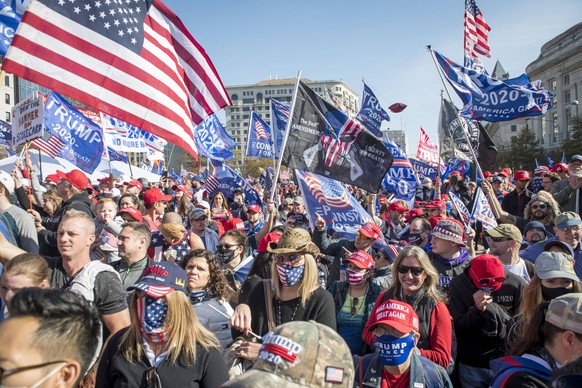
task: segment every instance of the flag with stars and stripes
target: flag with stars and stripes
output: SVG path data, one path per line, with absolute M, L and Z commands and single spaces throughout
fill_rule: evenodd
M 251 117 L 249 122 L 248 135 L 247 150 L 246 155 L 252 157 L 258 157 L 262 158 L 273 159 L 271 129 L 256 112 L 252 112 Z
M 213 161 L 212 163 L 214 167 L 214 174 L 206 179 L 205 184 L 208 195 L 211 196 L 216 192 L 222 192 L 227 198 L 232 199 L 234 198 L 234 192 L 237 188 L 241 188 L 244 191 L 246 203 L 262 205 L 262 201 L 255 189 L 229 166 L 219 161 Z
M 65 145 L 65 144 L 59 137 L 48 130 L 45 130 L 41 138 L 34 139 L 31 143 L 31 145 L 37 148 L 53 158 L 57 157 L 60 153 Z
M 480 71 L 485 71 L 477 54 L 490 58 L 490 49 L 488 39 L 488 34 L 491 29 L 485 20 L 483 14 L 477 5 L 475 0 L 465 0 L 464 31 L 465 66 Z
M 24 14 L 2 66 L 3 70 L 56 91 L 162 138 L 185 149 L 196 158 L 197 152 L 193 138 L 194 126 L 213 113 L 230 104 L 230 99 L 210 59 L 204 50 L 194 39 L 177 16 L 159 0 L 37 0 L 32 2 Z

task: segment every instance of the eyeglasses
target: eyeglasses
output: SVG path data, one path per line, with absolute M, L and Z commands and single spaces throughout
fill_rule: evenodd
M 3 381 L 4 377 L 7 377 L 12 375 L 18 373 L 25 371 L 39 368 L 60 363 L 67 363 L 67 361 L 63 360 L 58 360 L 56 361 L 48 362 L 44 363 L 27 366 L 14 368 L 10 369 L 0 368 L 0 383 Z
M 206 216 L 203 217 L 195 218 L 190 219 L 192 220 L 190 221 L 204 221 L 206 220 Z
M 491 278 L 483 278 L 479 279 L 479 284 L 483 286 L 486 286 L 495 283 L 501 283 L 506 279 L 503 277 L 495 277 Z
M 239 244 L 221 244 L 216 246 L 218 247 L 217 248 L 222 250 L 223 249 L 230 250 L 232 248 L 240 246 Z
M 504 237 L 498 237 L 486 236 L 486 238 L 490 241 L 494 241 L 492 242 L 498 243 L 513 240 L 512 238 Z
M 279 254 L 275 256 L 274 255 L 274 260 L 278 263 L 288 263 L 292 265 L 297 263 L 305 257 L 301 254 Z
M 146 383 L 148 388 L 162 388 L 162 384 L 159 376 L 157 372 L 157 369 L 158 368 L 155 367 L 148 369 L 145 371 Z
M 420 267 L 407 266 L 403 265 L 398 265 L 397 269 L 398 273 L 402 274 L 406 274 L 410 271 L 411 272 L 413 276 L 419 276 L 423 273 L 424 269 Z
M 567 227 L 560 230 L 566 233 L 576 232 L 580 231 L 580 227 L 579 225 L 575 225 L 573 226 Z
M 373 240 L 373 239 L 367 236 L 366 236 L 360 232 L 358 230 L 357 234 L 357 238 L 358 237 L 363 240 Z
M 547 205 L 545 204 L 541 204 L 537 205 L 532 205 L 531 208 L 533 210 L 535 210 L 539 208 L 539 209 L 543 209 L 542 210 L 547 208 Z

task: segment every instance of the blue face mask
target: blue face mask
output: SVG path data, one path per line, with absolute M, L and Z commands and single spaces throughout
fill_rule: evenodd
M 291 287 L 295 285 L 301 281 L 304 273 L 305 265 L 294 266 L 287 264 L 283 264 L 281 265 L 277 265 L 277 271 L 281 282 L 284 286 Z
M 400 338 L 389 335 L 383 335 L 376 338 L 376 345 L 379 355 L 380 361 L 383 365 L 390 366 L 395 366 L 403 364 L 409 357 L 411 352 L 415 345 L 414 333 L 411 333 L 410 335 Z

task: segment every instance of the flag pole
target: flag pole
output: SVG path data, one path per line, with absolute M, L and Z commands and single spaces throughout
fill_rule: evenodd
M 250 135 L 251 127 L 253 119 L 254 105 L 252 105 L 250 109 L 249 117 L 249 121 L 247 129 L 247 142 L 246 149 L 243 155 L 243 160 L 242 167 L 245 171 L 246 174 L 246 159 L 249 151 L 250 141 Z M 241 175 L 246 175 L 242 173 L 242 171 L 241 170 Z
M 273 181 L 276 183 L 279 177 L 284 151 L 286 147 L 289 135 L 291 123 L 295 107 L 297 95 L 299 84 L 301 77 L 301 70 L 299 70 L 297 76 L 296 84 L 294 90 L 293 97 L 288 120 L 286 125 L 285 134 L 275 174 Z M 270 198 L 270 201 L 273 201 L 274 199 L 275 190 L 272 190 Z
M 273 168 L 273 172 L 275 171 L 277 166 L 276 157 L 276 141 L 273 126 L 274 117 L 272 107 L 272 103 L 273 102 L 269 101 L 270 123 L 270 132 L 271 146 L 272 156 Z M 273 184 L 272 191 L 276 188 L 276 180 Z

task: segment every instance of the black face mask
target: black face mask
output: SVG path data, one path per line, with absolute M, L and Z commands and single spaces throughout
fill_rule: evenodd
M 423 239 L 422 238 L 421 234 L 409 234 L 408 241 L 410 245 L 415 245 L 417 246 L 421 244 Z
M 545 301 L 550 301 L 560 296 L 575 292 L 574 291 L 574 290 L 563 287 L 553 288 L 546 287 L 543 285 L 541 285 L 542 296 Z
M 225 264 L 231 262 L 235 257 L 234 250 L 220 249 L 219 248 L 216 254 L 217 259 L 220 263 Z

